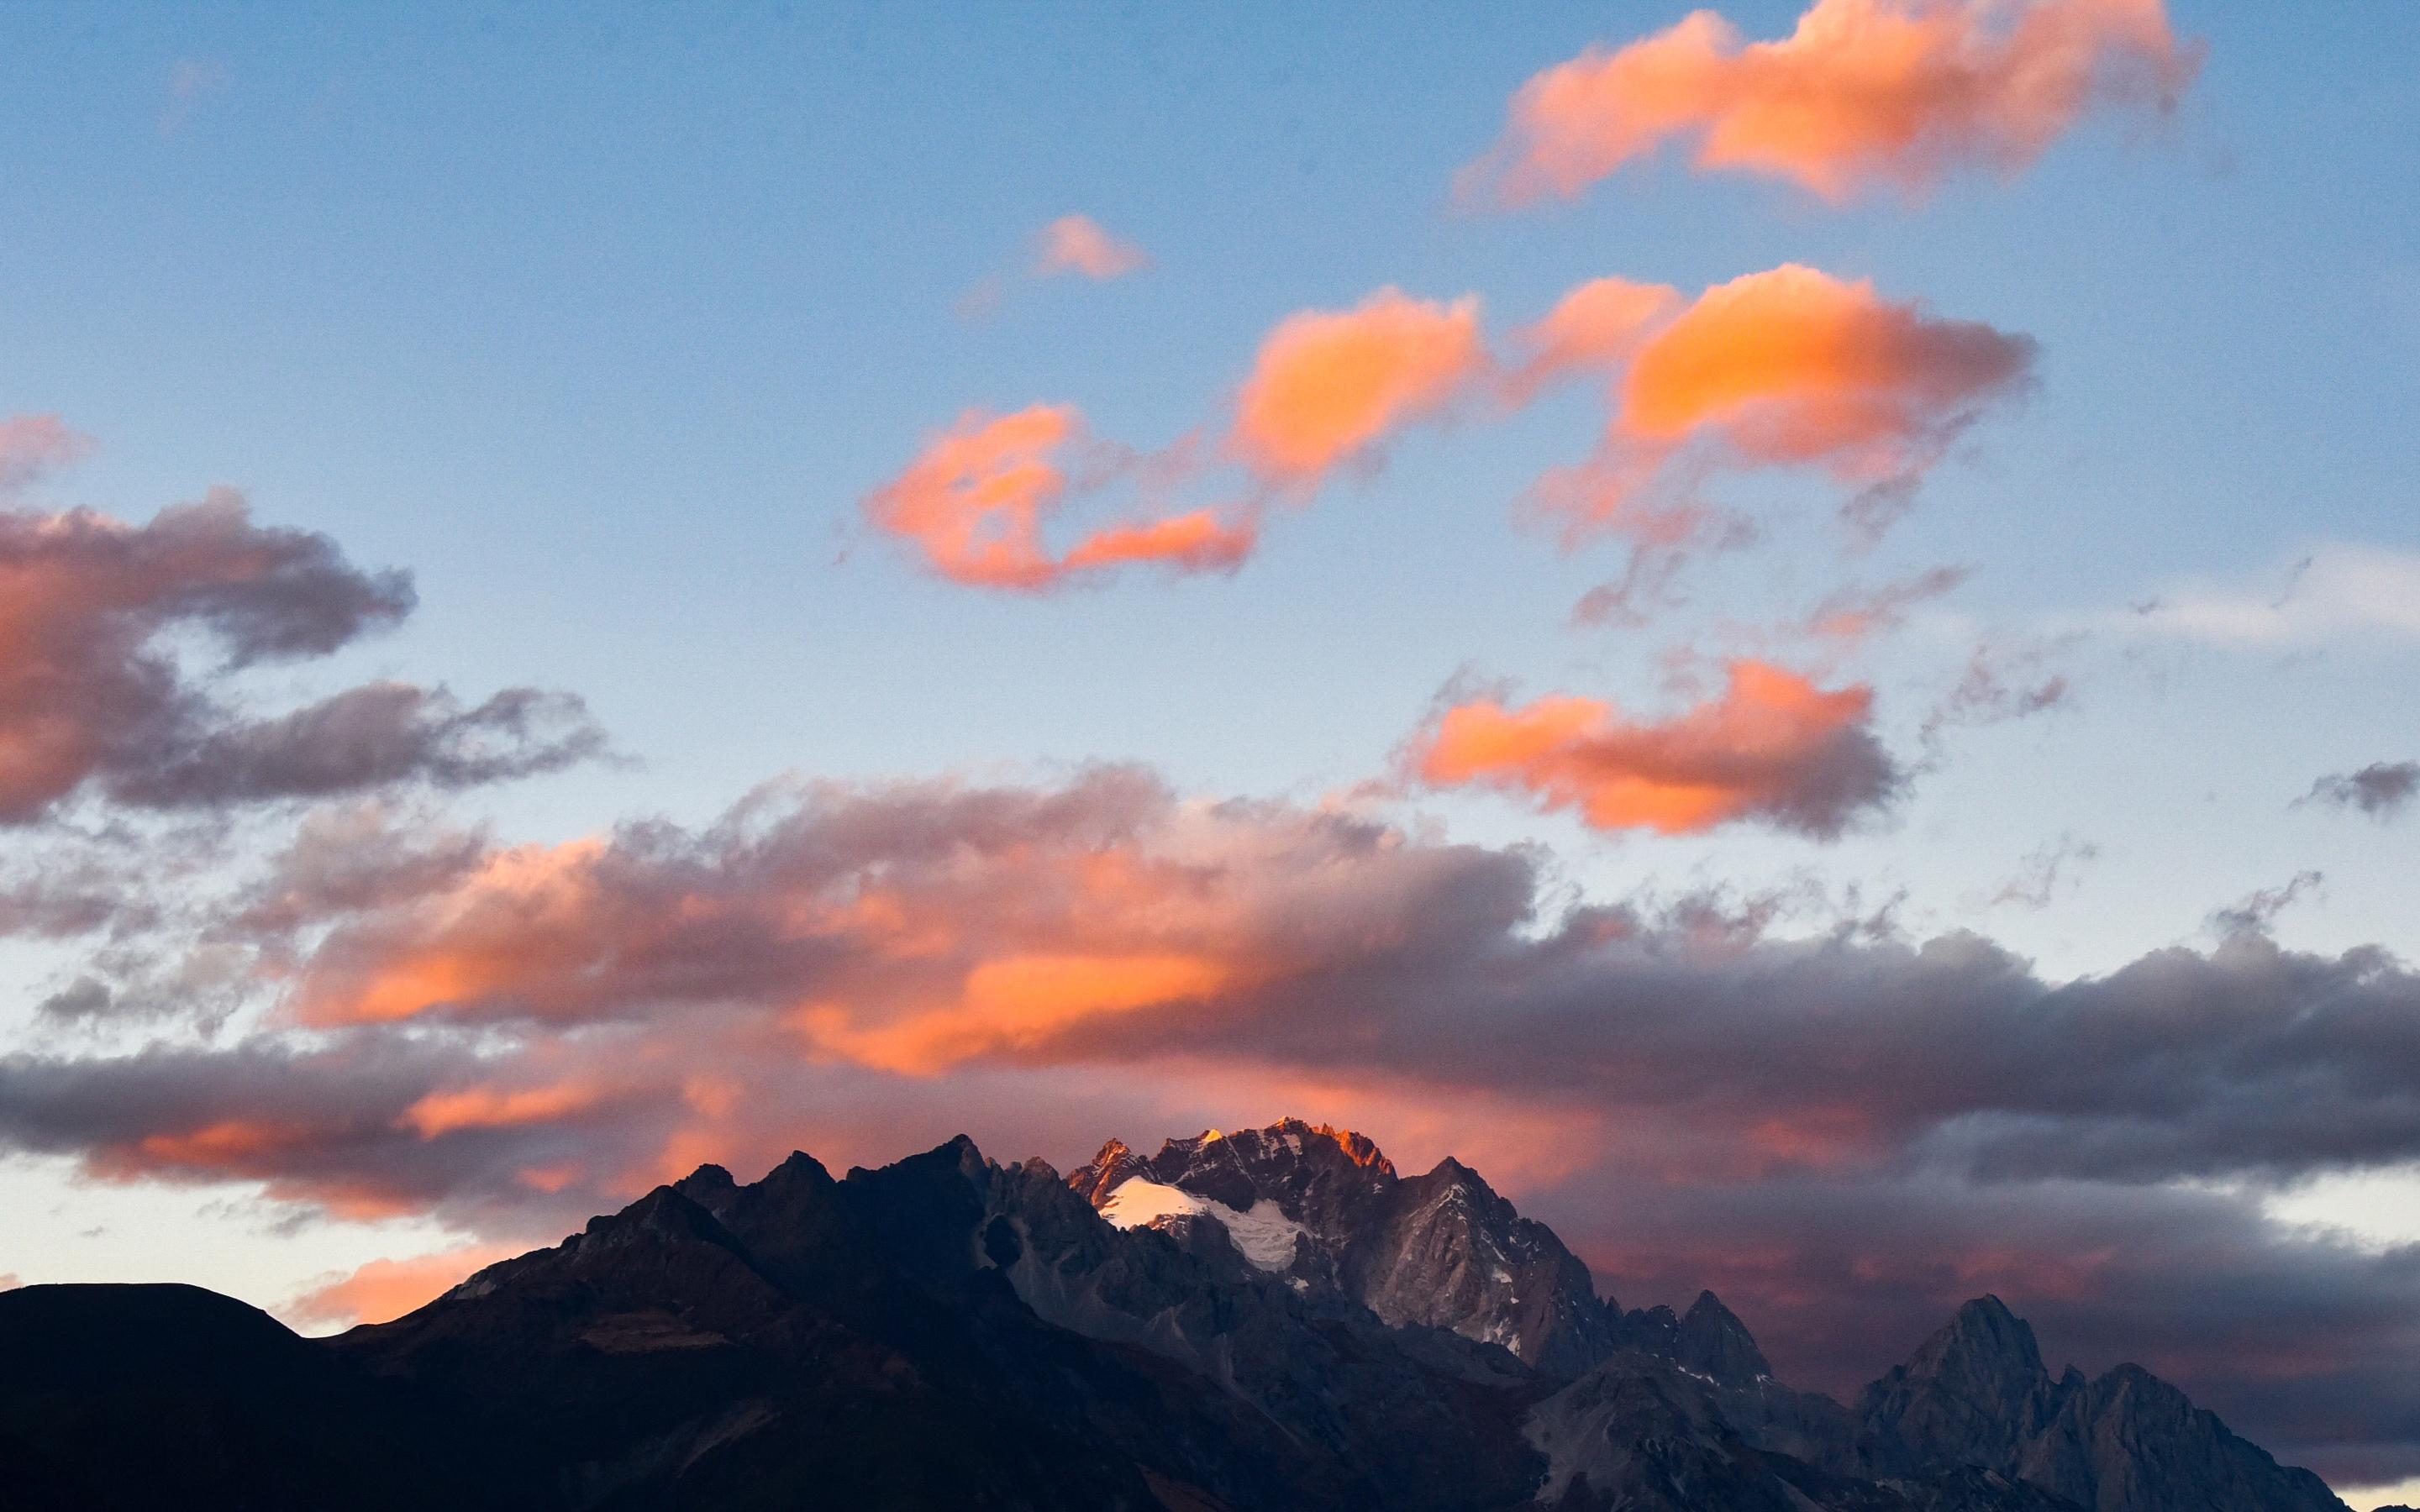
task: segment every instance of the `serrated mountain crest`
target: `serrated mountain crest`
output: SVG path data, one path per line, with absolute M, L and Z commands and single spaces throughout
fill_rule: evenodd
M 1576 1376 L 1614 1348 L 1619 1318 L 1596 1294 L 1587 1269 L 1545 1227 L 1524 1218 L 1474 1170 L 1450 1156 L 1423 1175 L 1405 1179 L 1374 1142 L 1357 1131 L 1287 1117 L 1262 1128 L 1168 1139 L 1148 1160 L 1113 1139 L 1067 1183 L 1120 1227 L 1151 1227 L 1197 1242 L 1206 1222 L 1262 1269 L 1284 1274 L 1301 1289 L 1334 1289 L 1392 1324 L 1436 1327 L 1505 1349 L 1525 1363 L 1559 1377 Z

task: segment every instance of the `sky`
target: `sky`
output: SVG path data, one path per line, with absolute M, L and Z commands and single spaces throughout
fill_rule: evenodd
M 2366 1505 L 2420 1474 L 2420 515 L 2413 499 L 2420 385 L 2420 11 L 2393 0 L 2292 8 L 2236 0 L 1730 0 L 1714 11 L 1633 0 L 1590 6 L 770 6 L 8 8 L 0 241 L 0 1278 L 195 1280 L 319 1332 L 392 1312 L 710 1159 L 748 1179 L 791 1149 L 876 1165 L 967 1131 L 1000 1160 L 1306 1116 L 1363 1129 L 1408 1169 L 1455 1152 L 1568 1239 L 1626 1306 L 1722 1292 L 1793 1381 L 1853 1390 L 1971 1295 L 1995 1290 L 2080 1365 L 2140 1360 Z

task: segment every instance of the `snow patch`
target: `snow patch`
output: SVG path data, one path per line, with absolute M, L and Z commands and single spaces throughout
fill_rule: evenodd
M 1153 1227 L 1175 1216 L 1206 1216 L 1219 1223 L 1245 1259 L 1264 1272 L 1281 1272 L 1295 1260 L 1296 1237 L 1305 1231 L 1301 1225 L 1287 1217 L 1276 1203 L 1266 1198 L 1256 1200 L 1249 1211 L 1241 1211 L 1170 1185 L 1132 1176 L 1115 1187 L 1099 1211 L 1102 1217 L 1120 1228 Z
M 1149 1227 L 1163 1219 L 1176 1215 L 1204 1213 L 1217 1205 L 1176 1187 L 1132 1176 L 1115 1187 L 1100 1210 L 1101 1216 L 1119 1228 Z

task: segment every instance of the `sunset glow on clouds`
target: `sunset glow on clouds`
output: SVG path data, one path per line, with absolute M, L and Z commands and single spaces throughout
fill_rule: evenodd
M 1478 301 L 1467 298 L 1450 304 L 1416 299 L 1385 287 L 1350 311 L 1312 311 L 1292 316 L 1269 333 L 1237 398 L 1233 445 L 1250 468 L 1276 484 L 1311 485 L 1341 464 L 1369 456 L 1389 433 L 1409 422 L 1429 418 L 1446 408 L 1486 373 L 1489 363 L 1481 334 Z
M 1675 140 L 1694 143 L 1695 166 L 1781 177 L 1834 202 L 1879 188 L 1923 191 L 1962 168 L 2013 171 L 2027 166 L 2097 104 L 2171 106 L 2194 79 L 2199 57 L 2171 33 L 2161 0 L 1817 0 L 1785 40 L 1747 43 L 1719 12 L 1699 9 L 1668 30 L 1612 51 L 1594 48 L 1528 81 L 1512 100 L 1504 142 L 1462 177 L 1466 194 L 1516 206 L 1551 196 L 1567 199 Z
M 1570 809 L 1595 828 L 1688 835 L 1747 820 L 1828 837 L 1897 795 L 1902 776 L 1869 730 L 1872 689 L 1856 686 L 1827 691 L 1783 669 L 1752 660 L 1732 663 L 1722 694 L 1667 720 L 1638 721 L 1598 700 L 1556 695 L 1513 708 L 1487 699 L 1446 709 L 1414 744 L 1415 767 L 1421 779 L 1439 786 L 1482 785 L 1516 794 L 1548 810 Z
M 1978 418 L 2024 391 L 2035 362 L 2033 342 L 1978 322 L 1939 319 L 1916 301 L 1885 300 L 1871 285 L 1787 264 L 1711 287 L 1690 301 L 1673 288 L 1607 275 L 1572 288 L 1542 319 L 1513 332 L 1509 363 L 1490 351 L 1475 296 L 1445 303 L 1382 287 L 1350 310 L 1296 312 L 1269 331 L 1239 392 L 1224 450 L 1265 491 L 1306 501 L 1338 470 L 1371 469 L 1404 428 L 1464 412 L 1497 422 L 1561 383 L 1585 377 L 1606 383 L 1610 420 L 1592 457 L 1538 478 L 1528 497 L 1571 544 L 1612 534 L 1658 558 L 1633 566 L 1669 573 L 1681 553 L 1739 528 L 1701 487 L 1724 470 L 1808 468 L 1850 490 L 1844 516 L 1864 533 L 1877 533 L 1902 511 L 1926 473 Z M 1099 529 L 1055 556 L 1042 541 L 1043 526 L 1073 494 L 1097 490 L 1107 480 L 1072 481 L 1089 446 L 1081 414 L 1071 405 L 1035 405 L 1009 416 L 970 409 L 864 504 L 876 528 L 915 543 L 932 570 L 965 586 L 1044 592 L 1125 563 L 1153 563 L 1180 574 L 1233 571 L 1260 544 L 1257 509 L 1205 508 Z M 1162 469 L 1180 488 L 1205 475 L 1205 464 L 1177 448 Z
M 1257 534 L 1250 519 L 1224 520 L 1205 510 L 1155 521 L 1108 526 L 1078 540 L 1063 555 L 1054 555 L 1043 540 L 1043 528 L 1067 499 L 1070 484 L 1062 458 L 1084 444 L 1083 418 L 1073 407 L 1036 405 L 1005 416 L 970 410 L 949 430 L 935 437 L 900 475 L 865 498 L 864 511 L 875 527 L 915 545 L 931 571 L 966 586 L 1044 592 L 1107 568 L 1147 562 L 1179 572 L 1231 571 L 1249 554 Z
M 1544 318 L 1516 333 L 1515 341 L 1528 354 L 1512 378 L 1512 391 L 1516 401 L 1526 401 L 1546 385 L 1575 374 L 1617 372 L 1627 365 L 1654 330 L 1668 320 L 1683 303 L 1679 291 L 1667 285 L 1640 284 L 1618 277 L 1604 277 L 1580 285 L 1563 297 Z
M 1885 522 L 1953 441 L 1989 408 L 2020 392 L 2033 365 L 2034 343 L 1979 323 L 1939 319 L 1913 301 L 1885 301 L 1868 281 L 1847 282 L 1808 268 L 1788 265 L 1712 287 L 1640 343 L 1619 384 L 1603 446 L 1589 463 L 1547 475 L 1538 496 L 1572 531 L 1623 530 L 1635 518 L 1657 519 L 1690 502 L 1698 483 L 1711 471 L 1797 466 L 1817 469 L 1851 490 L 1850 517 L 1875 527 Z
M 312 1287 L 279 1310 L 299 1327 L 384 1322 L 417 1308 L 461 1282 L 475 1271 L 518 1253 L 505 1245 L 475 1245 L 411 1258 L 373 1260 L 342 1276 Z

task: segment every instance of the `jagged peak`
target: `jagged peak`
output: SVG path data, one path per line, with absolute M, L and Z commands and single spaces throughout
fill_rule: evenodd
M 580 1237 L 593 1243 L 619 1243 L 643 1234 L 721 1240 L 724 1236 L 720 1224 L 707 1209 L 673 1185 L 659 1185 L 615 1213 L 592 1216 Z
M 1680 1320 L 1675 1333 L 1675 1350 L 1683 1366 L 1728 1383 L 1743 1383 L 1770 1377 L 1772 1367 L 1744 1322 L 1710 1289 L 1702 1290 Z
M 1948 1323 L 1923 1343 L 1908 1365 L 1910 1375 L 1937 1376 L 1952 1371 L 1988 1366 L 1990 1374 L 2048 1378 L 2032 1329 L 1995 1295 L 1986 1294 L 1962 1304 Z
M 851 1182 L 858 1182 L 880 1177 L 910 1174 L 936 1166 L 952 1167 L 971 1181 L 980 1182 L 989 1164 L 970 1136 L 960 1134 L 928 1150 L 906 1157 L 879 1168 L 852 1166 L 845 1179 Z

